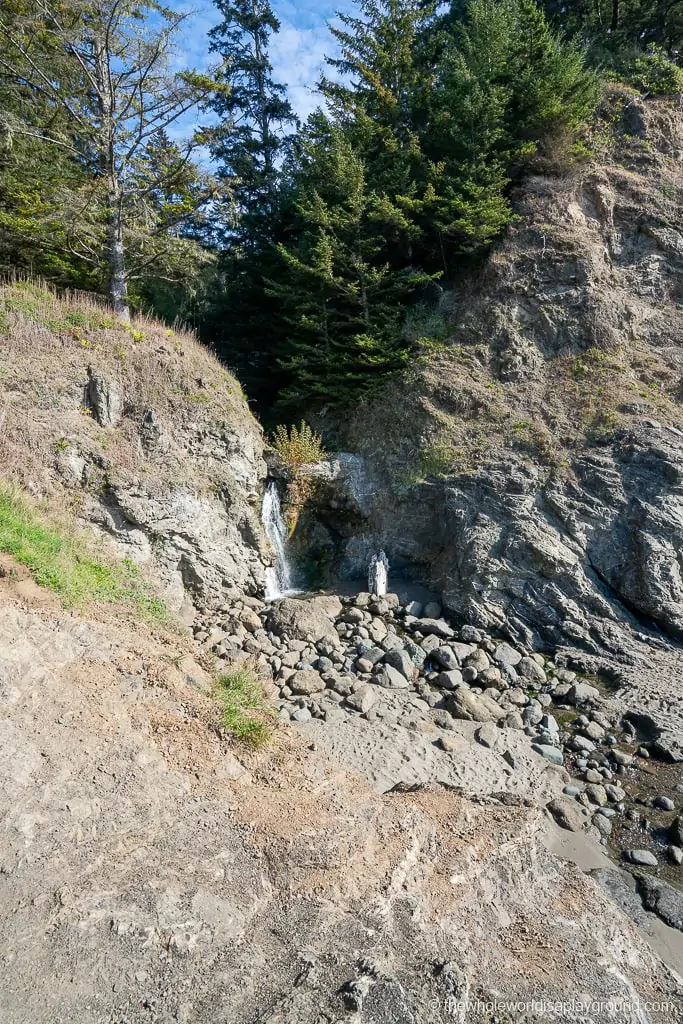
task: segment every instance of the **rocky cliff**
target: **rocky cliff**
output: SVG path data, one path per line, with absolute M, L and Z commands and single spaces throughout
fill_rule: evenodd
M 260 524 L 261 489 L 265 473 L 262 433 L 237 383 L 208 351 L 183 330 L 169 330 L 141 316 L 129 330 L 114 321 L 108 311 L 86 296 L 57 297 L 35 285 L 20 283 L 0 288 L 0 443 L 2 447 L 1 481 L 23 486 L 51 506 L 71 512 L 111 542 L 115 553 L 149 567 L 162 582 L 167 604 L 176 611 L 194 600 L 213 602 L 226 594 L 262 589 L 268 555 Z
M 608 95 L 592 139 L 593 155 L 561 173 L 549 168 L 526 181 L 515 199 L 519 219 L 482 269 L 410 328 L 422 338 L 422 355 L 409 374 L 360 410 L 343 435 L 345 446 L 361 455 L 326 466 L 312 519 L 302 521 L 301 530 L 342 576 L 361 577 L 370 552 L 385 546 L 395 571 L 439 589 L 449 610 L 463 621 L 500 629 L 538 646 L 568 645 L 589 655 L 627 656 L 640 633 L 657 650 L 662 635 L 683 639 L 683 488 L 683 410 L 681 406 L 683 237 L 679 230 L 683 197 L 683 112 L 669 101 L 645 102 L 618 88 Z

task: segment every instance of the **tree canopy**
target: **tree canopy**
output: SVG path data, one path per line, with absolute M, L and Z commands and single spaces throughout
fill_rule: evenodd
M 205 73 L 180 68 L 178 49 L 187 16 L 157 0 L 4 0 L 0 12 L 0 267 L 32 270 L 60 284 L 108 291 L 120 316 L 126 317 L 130 302 L 146 303 L 170 320 L 179 314 L 191 320 L 234 370 L 263 410 L 285 410 L 295 418 L 330 405 L 340 408 L 409 364 L 415 356 L 414 331 L 404 326 L 486 253 L 513 221 L 512 190 L 537 158 L 566 151 L 596 109 L 604 75 L 622 78 L 647 95 L 682 90 L 683 0 L 611 0 L 569 3 L 546 0 L 359 0 L 330 27 L 330 57 L 318 84 L 318 109 L 300 124 L 270 57 L 280 26 L 272 0 L 214 0 L 216 22 L 206 42 L 215 64 Z M 178 127 L 191 114 L 197 127 L 184 138 Z

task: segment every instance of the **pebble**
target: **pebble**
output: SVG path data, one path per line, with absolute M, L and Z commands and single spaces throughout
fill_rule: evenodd
M 403 608 L 395 594 L 379 599 L 366 595 L 344 599 L 328 618 L 337 618 L 331 636 L 310 635 L 303 630 L 297 639 L 273 634 L 263 627 L 262 605 L 227 604 L 220 615 L 205 610 L 196 633 L 197 642 L 211 646 L 221 665 L 236 661 L 242 652 L 250 654 L 276 682 L 265 685 L 266 695 L 274 701 L 280 722 L 306 723 L 315 718 L 334 724 L 361 715 L 386 727 L 433 731 L 435 724 L 445 730 L 435 744 L 452 753 L 464 747 L 454 716 L 480 723 L 473 736 L 483 748 L 497 749 L 512 770 L 519 766 L 519 756 L 506 749 L 504 729 L 525 730 L 531 749 L 556 767 L 564 767 L 563 749 L 573 752 L 568 766 L 585 781 L 572 780 L 564 786 L 555 816 L 577 830 L 591 825 L 604 846 L 618 816 L 625 816 L 629 828 L 655 828 L 637 811 L 620 782 L 638 761 L 622 745 L 637 741 L 633 726 L 594 707 L 602 699 L 598 688 L 551 661 L 465 624 L 457 633 L 443 617 L 440 605 L 409 602 Z M 676 868 L 683 864 L 683 816 L 668 826 L 667 861 Z M 638 801 L 666 813 L 675 812 L 681 798 L 662 792 Z M 628 849 L 622 856 L 631 864 L 656 868 L 657 856 L 650 850 Z M 577 707 L 577 718 L 560 727 L 551 709 L 567 712 Z M 650 744 L 638 746 L 638 759 L 650 759 Z M 383 696 L 382 687 L 395 692 Z M 654 754 L 663 752 L 653 743 Z

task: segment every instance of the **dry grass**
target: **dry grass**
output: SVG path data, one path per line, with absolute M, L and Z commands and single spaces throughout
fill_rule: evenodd
M 146 316 L 135 316 L 129 327 L 118 322 L 109 307 L 95 295 L 58 293 L 32 280 L 0 283 L 0 440 L 3 478 L 41 495 L 51 492 L 55 475 L 74 452 L 86 458 L 90 479 L 84 482 L 93 490 L 106 487 L 113 471 L 141 477 L 148 485 L 185 486 L 198 492 L 221 487 L 221 466 L 212 464 L 207 434 L 223 431 L 225 424 L 247 424 L 251 417 L 239 385 L 210 352 L 187 330 L 168 327 Z M 125 396 L 124 418 L 116 430 L 104 430 L 93 418 L 85 397 L 89 367 L 121 388 Z M 163 430 L 164 444 L 157 452 L 145 451 L 140 442 L 140 420 L 152 408 Z

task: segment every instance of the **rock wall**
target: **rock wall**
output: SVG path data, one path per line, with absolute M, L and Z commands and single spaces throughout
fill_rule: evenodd
M 520 218 L 477 277 L 441 300 L 446 339 L 425 339 L 423 354 L 409 375 L 361 410 L 342 437 L 362 458 L 338 458 L 327 467 L 311 514 L 316 533 L 304 519 L 301 529 L 326 550 L 335 572 L 362 579 L 370 553 L 384 547 L 397 574 L 439 588 L 447 608 L 463 621 L 503 629 L 529 643 L 549 647 L 566 644 L 590 654 L 627 655 L 641 633 L 656 648 L 660 632 L 675 640 L 683 639 L 683 488 L 683 414 L 680 387 L 683 358 L 683 236 L 679 231 L 683 193 L 683 120 L 680 110 L 664 101 L 644 103 L 618 89 L 606 99 L 602 153 L 562 175 L 545 173 L 527 181 L 515 200 Z
M 47 502 L 51 510 L 75 513 L 81 522 L 95 529 L 119 557 L 128 557 L 159 577 L 169 606 L 177 611 L 193 602 L 216 603 L 224 596 L 261 592 L 270 556 L 260 522 L 262 484 L 266 474 L 262 432 L 235 380 L 192 336 L 141 318 L 129 329 L 112 322 L 109 313 L 86 299 L 59 299 L 40 288 L 19 285 L 1 290 L 0 305 L 8 329 L 0 339 L 0 409 L 4 410 L 2 482 L 19 484 Z

